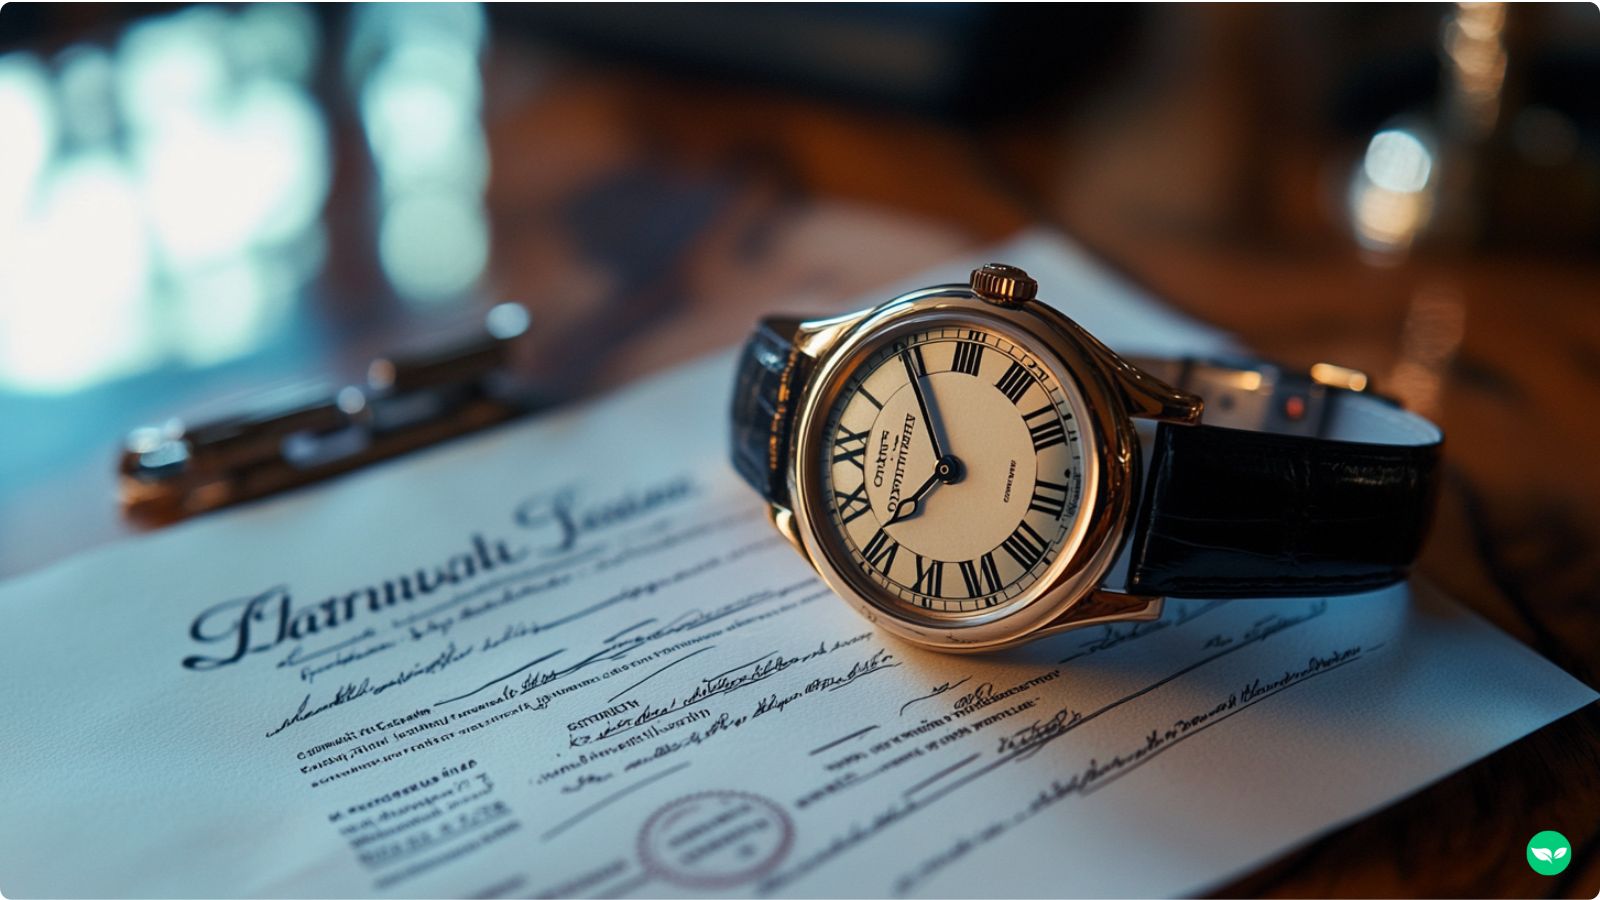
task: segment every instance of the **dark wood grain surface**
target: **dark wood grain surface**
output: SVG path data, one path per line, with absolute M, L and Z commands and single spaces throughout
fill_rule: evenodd
M 1293 365 L 1329 360 L 1362 369 L 1443 424 L 1447 437 L 1448 485 L 1419 574 L 1589 685 L 1600 684 L 1600 418 L 1600 264 L 1592 258 L 1521 251 L 1418 252 L 1389 267 L 1366 262 L 1332 219 L 1316 210 L 1317 179 L 1347 148 L 1287 137 L 1264 156 L 1251 149 L 1264 127 L 1241 108 L 1227 71 L 1163 93 L 1161 102 L 1068 109 L 1048 119 L 970 126 L 802 99 L 772 91 L 593 64 L 514 44 L 496 47 L 487 64 L 485 121 L 493 170 L 487 197 L 493 246 L 483 299 L 522 298 L 535 310 L 536 372 L 568 396 L 585 396 L 742 339 L 753 318 L 770 309 L 829 311 L 845 299 L 1035 224 L 1059 226 L 1179 308 L 1233 332 L 1258 351 Z M 1335 832 L 1218 892 L 1238 896 L 1594 896 L 1600 892 L 1600 709 L 1591 706 L 1365 819 Z M 102 453 L 13 492 L 0 521 L 10 539 L 0 549 L 0 570 L 21 572 L 128 533 L 111 505 L 111 449 L 127 421 L 105 417 Z M 1547 828 L 1569 836 L 1575 861 L 1561 877 L 1541 879 L 1522 862 L 1528 837 Z M 418 319 L 380 312 L 400 324 L 330 343 L 323 372 L 355 372 L 381 336 L 418 326 Z M 328 215 L 361 203 L 358 178 L 340 172 Z M 347 295 L 361 292 L 362 266 L 332 266 Z

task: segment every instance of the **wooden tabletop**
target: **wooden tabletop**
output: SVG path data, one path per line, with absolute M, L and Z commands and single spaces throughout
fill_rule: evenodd
M 1326 360 L 1358 368 L 1442 424 L 1447 437 L 1445 491 L 1419 573 L 1587 684 L 1600 684 L 1600 419 L 1600 264 L 1591 256 L 1522 250 L 1422 248 L 1378 263 L 1362 254 L 1324 202 L 1327 171 L 1348 169 L 1358 148 L 1299 132 L 1274 141 L 1231 91 L 1239 75 L 1198 60 L 1207 78 L 1170 77 L 1154 102 L 1099 101 L 1013 121 L 966 124 L 804 98 L 778 91 L 587 62 L 516 42 L 491 47 L 485 72 L 484 119 L 491 173 L 485 197 L 492 245 L 482 289 L 455 313 L 499 299 L 522 299 L 534 312 L 537 372 L 566 396 L 587 395 L 737 341 L 764 310 L 819 310 L 1035 224 L 1059 227 L 1184 311 L 1225 328 L 1265 355 L 1297 366 Z M 1600 892 L 1600 709 L 1591 706 L 1218 892 L 1243 896 L 1594 896 Z M 0 571 L 15 574 L 128 533 L 112 507 L 111 451 L 123 428 L 172 403 L 219 393 L 218 377 L 200 372 L 171 391 L 93 407 L 106 413 L 65 464 L 12 486 L 0 518 Z M 335 131 L 335 175 L 326 218 L 334 225 L 322 300 L 329 308 L 326 348 L 294 366 L 347 377 L 389 337 L 431 327 L 434 318 L 385 298 L 368 243 L 344 244 L 373 186 L 352 158 L 360 137 Z M 1551 828 L 1572 839 L 1574 863 L 1561 877 L 1541 878 L 1520 862 L 1527 837 Z M 249 372 L 224 379 L 229 390 L 248 384 Z

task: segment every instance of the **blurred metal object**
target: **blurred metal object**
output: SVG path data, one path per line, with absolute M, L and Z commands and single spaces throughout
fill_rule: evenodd
M 334 389 L 319 383 L 295 385 L 259 395 L 236 414 L 191 425 L 178 419 L 133 430 L 126 438 L 119 462 L 119 495 L 124 514 L 139 525 L 154 526 L 291 489 L 491 425 L 545 405 L 511 371 L 514 343 L 528 330 L 527 310 L 515 304 L 502 304 L 489 311 L 482 328 L 468 338 L 416 352 L 384 356 L 371 362 L 366 384 Z
M 1360 370 L 1324 362 L 1313 364 L 1307 373 L 1266 361 L 1242 357 L 1176 359 L 1153 357 L 1130 357 L 1130 361 L 1144 371 L 1187 392 L 1205 397 L 1205 424 L 1310 436 L 1327 436 L 1332 421 L 1329 389 L 1368 393 L 1373 386 L 1370 377 Z M 1388 403 L 1395 398 L 1373 394 Z
M 1369 376 L 1362 371 L 1329 363 L 1318 362 L 1312 365 L 1309 370 L 1309 375 L 1314 382 L 1325 386 L 1358 392 L 1366 391 L 1371 383 Z

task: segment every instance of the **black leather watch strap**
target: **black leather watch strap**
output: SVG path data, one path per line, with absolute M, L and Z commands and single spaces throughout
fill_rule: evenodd
M 1373 395 L 1328 387 L 1303 376 L 1288 376 L 1269 366 L 1141 360 L 1137 364 L 1179 387 L 1200 394 L 1207 402 L 1204 426 L 1159 425 L 1135 525 L 1127 589 L 1140 593 L 1195 597 L 1305 596 L 1370 590 L 1403 580 L 1424 539 L 1437 491 L 1441 435 L 1435 426 Z M 798 320 L 763 319 L 740 356 L 731 408 L 731 458 L 737 472 L 769 502 L 790 506 L 787 482 L 795 407 L 814 363 L 794 345 Z
M 1240 394 L 1207 390 L 1206 384 L 1186 384 L 1207 400 L 1206 418 L 1228 419 L 1226 406 L 1241 406 L 1240 397 L 1261 399 L 1249 427 L 1159 425 L 1135 533 L 1128 588 L 1134 592 L 1189 597 L 1307 596 L 1374 589 L 1402 580 L 1419 551 L 1431 517 L 1437 487 L 1442 436 L 1434 425 L 1373 395 L 1323 387 L 1306 378 L 1275 377 L 1270 384 Z M 1212 369 L 1237 374 L 1245 369 Z
M 793 341 L 799 325 L 798 320 L 764 318 L 746 344 L 739 359 L 731 408 L 731 459 L 737 472 L 768 501 L 788 506 L 787 474 L 790 441 L 798 392 L 811 372 L 812 360 L 797 349 Z

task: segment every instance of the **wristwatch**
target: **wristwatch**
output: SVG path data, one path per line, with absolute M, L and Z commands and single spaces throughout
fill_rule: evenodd
M 732 405 L 731 453 L 735 469 L 767 501 L 770 519 L 836 593 L 882 629 L 925 648 L 958 652 L 991 651 L 1083 625 L 1159 618 L 1164 597 L 1232 598 L 1323 596 L 1363 592 L 1401 581 L 1420 549 L 1435 502 L 1442 434 L 1435 425 L 1366 390 L 1365 375 L 1325 364 L 1300 375 L 1262 362 L 1209 359 L 1136 360 L 1120 357 L 1068 317 L 1035 298 L 1037 283 L 1017 267 L 991 263 L 973 271 L 970 282 L 915 290 L 861 312 L 819 321 L 764 319 L 741 353 Z

